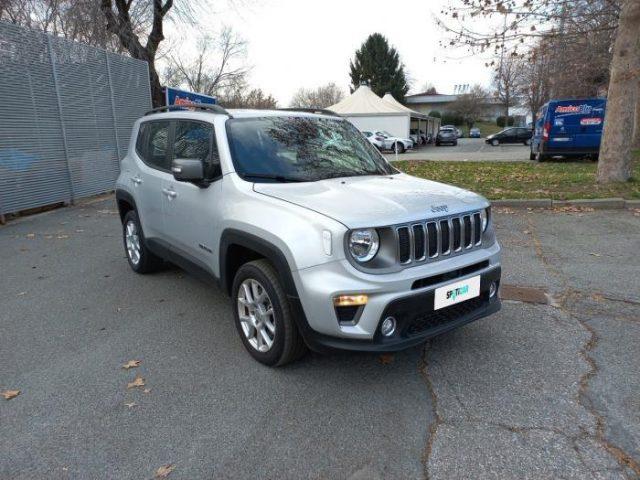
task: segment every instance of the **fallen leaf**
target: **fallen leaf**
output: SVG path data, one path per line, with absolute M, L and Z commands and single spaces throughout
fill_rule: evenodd
M 22 247 L 21 246 L 20 251 L 23 252 L 29 251 L 29 249 L 24 247 Z
M 160 467 L 156 470 L 155 474 L 155 478 L 166 478 L 175 468 L 176 467 L 172 464 L 168 464 Z
M 44 238 L 47 239 L 52 239 L 53 237 L 53 235 L 45 235 Z
M 147 394 L 151 392 L 151 389 L 147 388 L 148 389 L 144 389 L 143 392 L 143 393 Z
M 9 400 L 16 397 L 20 394 L 20 390 L 7 390 L 1 393 L 1 395 L 6 399 L 4 400 Z
M 129 382 L 127 386 L 127 390 L 128 389 L 145 386 L 145 380 L 139 375 L 137 375 L 134 380 L 133 382 Z
M 17 295 L 17 296 L 21 296 L 26 295 L 27 292 L 25 291 L 21 292 L 20 291 Z
M 138 405 L 137 404 L 136 402 L 131 402 L 129 403 L 125 403 L 123 404 L 129 408 L 132 408 Z
M 76 233 L 82 233 L 85 231 L 82 229 L 76 229 Z
M 591 252 L 588 254 L 596 257 L 601 257 L 602 255 L 597 253 Z
M 63 234 L 57 236 L 58 239 L 65 239 L 69 238 L 69 235 Z
M 122 366 L 122 368 L 128 370 L 128 369 L 138 367 L 141 363 L 141 361 L 139 360 L 130 360 Z
M 388 354 L 384 354 L 380 355 L 379 359 L 378 359 L 381 364 L 385 365 L 390 364 L 394 361 L 394 357 L 393 354 L 392 354 L 386 353 Z
M 598 302 L 602 302 L 604 300 L 604 296 L 603 295 L 598 293 L 595 293 L 591 295 L 591 297 L 592 299 Z
M 524 230 L 523 234 L 524 233 L 525 234 L 529 234 L 532 232 L 528 230 Z
M 26 235 L 26 238 L 32 239 L 35 238 L 35 234 L 34 233 L 30 233 Z

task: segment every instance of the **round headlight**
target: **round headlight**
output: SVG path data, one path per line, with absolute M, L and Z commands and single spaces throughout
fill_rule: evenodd
M 489 212 L 489 208 L 484 208 L 486 209 L 481 210 L 480 214 L 482 231 L 483 232 L 485 231 L 488 225 Z
M 355 260 L 361 263 L 371 260 L 376 254 L 379 248 L 379 238 L 375 229 L 361 229 L 351 232 L 349 239 L 349 249 L 350 253 Z

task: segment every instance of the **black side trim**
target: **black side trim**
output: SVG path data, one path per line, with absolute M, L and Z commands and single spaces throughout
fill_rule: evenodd
M 122 209 L 121 200 L 131 205 L 133 209 L 137 211 L 137 206 L 135 201 L 132 195 L 128 192 L 122 189 L 116 189 L 115 195 L 116 199 L 117 206 L 121 220 L 122 220 L 127 212 Z
M 200 280 L 206 283 L 218 286 L 219 282 L 213 273 L 204 265 L 198 260 L 186 253 L 178 250 L 173 246 L 162 240 L 154 238 L 152 239 L 146 239 L 146 245 L 152 252 L 165 260 L 178 266 Z

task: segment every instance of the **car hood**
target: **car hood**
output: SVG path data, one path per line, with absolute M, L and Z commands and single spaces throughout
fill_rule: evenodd
M 254 191 L 298 205 L 328 216 L 351 228 L 384 226 L 414 221 L 450 214 L 459 213 L 488 206 L 488 202 L 482 197 L 466 190 L 436 182 L 417 178 L 402 173 L 388 176 L 370 176 L 348 177 L 301 183 L 254 183 Z

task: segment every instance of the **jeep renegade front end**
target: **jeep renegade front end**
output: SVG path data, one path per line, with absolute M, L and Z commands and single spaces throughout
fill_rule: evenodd
M 202 106 L 190 110 L 167 108 L 151 112 L 135 123 L 127 156 L 122 161 L 116 196 L 123 227 L 123 238 L 129 264 L 138 274 L 154 271 L 167 260 L 216 283 L 231 296 L 236 326 L 244 345 L 255 359 L 269 365 L 282 365 L 301 356 L 308 346 L 315 350 L 345 349 L 364 351 L 393 351 L 421 343 L 426 339 L 488 315 L 499 310 L 500 249 L 494 234 L 489 203 L 479 195 L 451 186 L 409 176 L 392 167 L 351 123 L 328 112 L 276 111 L 226 111 L 216 106 Z

